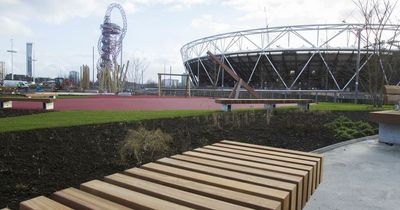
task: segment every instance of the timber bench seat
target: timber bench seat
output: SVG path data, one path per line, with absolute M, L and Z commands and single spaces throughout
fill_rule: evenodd
M 25 97 L 30 98 L 53 98 L 55 99 L 58 95 L 58 93 L 48 92 L 45 92 L 41 93 L 32 93 L 24 94 Z
M 80 185 L 80 189 L 68 188 L 54 193 L 48 198 L 41 196 L 20 203 L 20 209 L 40 210 L 55 209 L 105 209 L 109 210 L 116 209 L 249 209 L 301 210 L 322 181 L 323 155 L 237 142 L 233 141 L 222 141 L 217 143 L 177 155 L 166 158 L 118 173 L 107 176 L 102 180 L 93 180 Z
M 38 102 L 43 104 L 43 109 L 47 110 L 51 110 L 54 109 L 54 99 L 52 98 L 35 98 L 17 97 L 0 97 L 0 108 L 4 109 L 7 108 L 12 108 L 12 103 L 13 101 L 32 102 Z
M 370 121 L 374 122 L 379 123 L 379 141 L 386 143 L 395 144 L 400 144 L 400 90 L 400 86 L 388 85 L 384 85 L 384 104 L 395 105 L 395 110 L 372 112 L 369 115 Z
M 265 109 L 271 109 L 275 108 L 276 104 L 297 104 L 300 108 L 305 109 L 309 109 L 309 104 L 313 102 L 313 100 L 311 99 L 238 99 L 222 98 L 218 98 L 220 99 L 215 99 L 215 103 L 222 104 L 223 106 L 223 111 L 231 111 L 232 107 L 232 104 L 264 104 Z
M 369 117 L 370 121 L 374 122 L 379 123 L 379 141 L 381 142 L 393 144 L 400 144 L 400 111 L 392 110 L 390 110 L 386 111 L 370 112 Z
M 395 108 L 396 110 L 400 110 L 400 86 L 389 85 L 385 85 L 384 88 L 384 104 L 396 105 L 395 106 Z

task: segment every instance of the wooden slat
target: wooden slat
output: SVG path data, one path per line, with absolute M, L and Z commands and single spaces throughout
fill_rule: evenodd
M 107 209 L 242 209 L 301 210 L 322 180 L 323 164 L 323 155 L 230 141 L 223 141 L 218 143 L 168 158 L 163 158 L 155 162 L 144 165 L 140 168 L 131 169 L 105 177 L 105 181 L 95 180 L 81 184 L 80 189 L 70 188 L 56 192 L 52 195 L 53 201 L 43 196 L 19 203 L 22 209 L 91 209 L 96 210 Z
M 221 104 L 289 104 L 302 103 L 306 104 L 311 103 L 314 101 L 311 99 L 236 99 L 222 98 L 218 98 L 220 99 L 215 99 L 215 102 Z
M 192 152 L 186 152 L 183 154 L 187 155 L 218 161 L 232 164 L 237 165 L 245 166 L 253 168 L 261 169 L 280 173 L 285 174 L 302 177 L 303 179 L 303 190 L 306 190 L 307 194 L 307 197 L 311 196 L 312 188 L 312 178 L 307 172 L 299 170 L 293 169 L 277 166 L 270 165 L 257 163 L 249 161 L 245 161 L 236 159 L 213 155 L 201 153 L 199 152 L 194 152 L 190 151 Z
M 55 97 L 59 94 L 57 93 L 52 93 L 48 92 L 46 93 L 30 93 L 24 94 L 25 97 L 32 98 L 36 98 L 51 97 Z
M 149 170 L 174 176 L 215 186 L 236 191 L 258 196 L 282 202 L 282 209 L 289 209 L 289 193 L 284 191 L 269 188 L 232 180 L 227 179 L 200 173 L 160 164 L 156 163 L 148 163 L 150 164 L 143 165 L 142 168 Z
M 384 92 L 385 94 L 396 95 L 400 95 L 400 86 L 390 85 L 385 85 L 384 88 Z
M 160 199 L 147 195 L 133 191 L 117 186 L 104 182 L 97 180 L 92 181 L 81 184 L 80 188 L 84 191 L 103 198 L 122 205 L 126 206 L 130 208 L 145 209 L 193 209 L 191 208 Z
M 181 178 L 160 173 L 139 168 L 134 168 L 125 171 L 124 173 L 127 175 L 136 177 L 175 188 L 198 194 L 209 197 L 247 207 L 255 209 L 266 208 L 268 207 L 272 209 L 280 208 L 280 203 L 276 201 L 257 196 L 235 191 L 217 187 Z
M 0 101 L 25 101 L 38 102 L 49 103 L 54 101 L 54 99 L 48 98 L 26 98 L 10 97 L 2 97 L 1 96 Z
M 400 101 L 400 95 L 385 95 L 384 98 L 384 102 L 385 104 L 394 105 L 399 103 Z
M 281 152 L 284 153 L 298 155 L 293 157 L 300 158 L 303 156 L 308 157 L 320 158 L 323 158 L 323 155 L 314 153 L 305 152 L 293 150 L 286 149 L 273 147 L 266 146 L 262 145 L 252 144 L 234 141 L 226 140 L 221 140 L 220 143 L 236 145 L 244 147 L 255 148 L 271 151 Z
M 72 209 L 68 207 L 50 199 L 43 196 L 41 196 L 25 201 L 21 202 L 19 208 L 21 210 L 53 210 L 57 209 L 58 210 L 72 210 Z
M 115 203 L 99 197 L 85 192 L 74 188 L 70 188 L 57 192 L 52 195 L 52 199 L 60 203 L 75 209 L 90 210 L 102 210 L 106 209 L 113 210 L 129 210 L 130 208 Z
M 317 174 L 317 163 L 309 161 L 300 160 L 292 158 L 289 158 L 278 156 L 263 154 L 254 153 L 241 150 L 225 148 L 223 147 L 217 147 L 222 144 L 215 144 L 212 146 L 206 146 L 202 148 L 197 149 L 194 151 L 205 152 L 203 153 L 214 154 L 234 158 L 251 161 L 279 166 L 282 166 L 294 169 L 304 170 L 309 172 L 312 176 L 312 194 L 316 188 L 318 184 L 319 180 L 317 176 L 319 176 L 319 171 Z
M 173 163 L 185 169 L 229 179 L 273 188 L 286 191 L 290 193 L 290 206 L 297 206 L 299 210 L 306 202 L 307 192 L 302 190 L 302 179 L 296 176 L 292 176 L 280 173 L 271 172 L 263 170 L 240 166 L 203 159 L 185 155 L 176 155 L 171 157 L 172 158 L 178 160 L 187 161 L 185 162 L 168 160 L 168 162 L 164 161 L 163 163 L 169 164 Z M 304 202 L 302 199 L 304 196 Z
M 400 112 L 398 111 L 392 110 L 388 110 L 386 111 L 370 112 L 369 115 L 369 120 L 373 122 L 379 123 L 396 124 L 400 124 Z
M 246 207 L 240 206 L 222 201 L 195 194 L 177 189 L 159 184 L 148 181 L 141 179 L 121 174 L 114 174 L 109 176 L 105 177 L 105 181 L 112 184 L 145 194 L 156 197 L 160 199 L 169 201 L 178 204 L 186 206 L 197 209 L 251 209 Z
M 233 141 L 224 140 L 219 143 L 226 144 L 225 148 L 226 147 L 244 150 L 247 151 L 258 153 L 275 155 L 285 157 L 294 158 L 302 160 L 313 161 L 317 163 L 318 170 L 320 173 L 319 179 L 319 183 L 321 183 L 323 179 L 323 155 L 320 154 L 304 152 L 285 149 L 258 145 L 239 142 Z

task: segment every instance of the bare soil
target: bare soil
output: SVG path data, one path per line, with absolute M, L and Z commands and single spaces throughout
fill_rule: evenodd
M 139 123 L 116 123 L 52 129 L 44 129 L 20 132 L 0 133 L 0 207 L 17 208 L 19 202 L 41 195 L 49 195 L 55 191 L 70 187 L 78 187 L 80 183 L 95 179 L 100 179 L 104 176 L 135 166 L 134 164 L 128 166 L 120 164 L 119 157 L 119 147 L 129 129 L 135 129 L 142 125 L 148 129 L 159 129 L 170 134 L 174 139 L 172 147 L 175 153 L 179 153 L 226 139 L 305 151 L 310 151 L 339 142 L 334 136 L 333 131 L 327 130 L 323 125 L 342 115 L 346 116 L 354 120 L 367 120 L 368 112 L 311 112 L 289 111 L 275 111 L 271 117 L 264 111 L 251 112 L 231 113 L 218 113 L 206 116 L 144 121 Z M 18 113 L 8 113 L 13 116 Z
M 26 115 L 37 114 L 45 112 L 49 112 L 50 111 L 42 110 L 32 110 L 14 109 L 0 109 L 0 118 L 8 117 L 12 117 Z

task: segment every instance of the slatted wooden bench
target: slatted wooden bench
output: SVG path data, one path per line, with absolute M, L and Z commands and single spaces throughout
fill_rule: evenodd
M 30 98 L 53 98 L 55 99 L 58 95 L 58 93 L 48 92 L 44 92 L 40 93 L 32 93 L 24 94 L 25 97 Z
M 388 110 L 386 111 L 370 112 L 369 117 L 370 121 L 374 122 L 379 123 L 379 141 L 382 142 L 392 144 L 400 144 L 400 111 L 392 110 Z
M 139 168 L 134 168 L 105 177 L 104 180 L 93 180 L 80 185 L 80 189 L 70 188 L 56 192 L 48 198 L 42 196 L 20 203 L 20 209 L 40 210 L 55 209 L 182 209 L 251 209 L 298 210 L 303 208 L 322 181 L 323 165 L 323 155 L 237 142 L 233 141 L 222 141 L 218 143 L 167 158 L 163 158 L 152 163 L 146 164 Z
M 54 109 L 54 99 L 52 98 L 35 98 L 17 97 L 1 97 L 0 100 L 0 108 L 3 109 L 8 108 L 12 108 L 12 102 L 14 101 L 33 102 L 38 102 L 43 104 L 43 109 L 47 110 L 51 110 Z
M 215 103 L 222 104 L 222 110 L 225 111 L 231 111 L 232 108 L 232 104 L 264 104 L 264 108 L 269 110 L 275 108 L 277 103 L 278 104 L 297 104 L 299 108 L 304 109 L 309 109 L 309 104 L 313 102 L 313 100 L 311 99 L 238 99 L 222 98 L 218 98 L 220 99 L 215 99 Z
M 400 86 L 389 85 L 385 85 L 384 88 L 384 104 L 396 105 L 395 106 L 395 108 L 396 110 L 400 110 Z

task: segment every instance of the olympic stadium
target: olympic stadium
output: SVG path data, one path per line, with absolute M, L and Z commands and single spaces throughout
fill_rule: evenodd
M 355 90 L 357 79 L 360 91 L 368 92 L 368 84 L 371 79 L 371 74 L 366 70 L 368 65 L 379 64 L 379 76 L 383 79 L 385 84 L 400 85 L 400 63 L 398 54 L 399 50 L 398 39 L 400 25 L 387 25 L 383 27 L 378 25 L 352 24 L 338 24 L 301 25 L 273 27 L 232 32 L 206 37 L 191 42 L 181 47 L 181 54 L 184 66 L 194 85 L 199 88 L 222 87 L 230 88 L 234 86 L 235 81 L 210 59 L 207 55 L 208 51 L 216 55 L 238 75 L 256 89 L 261 90 L 323 90 L 346 91 L 350 92 Z M 379 30 L 380 41 L 375 41 L 374 35 Z M 378 47 L 380 51 L 379 56 L 375 57 Z

